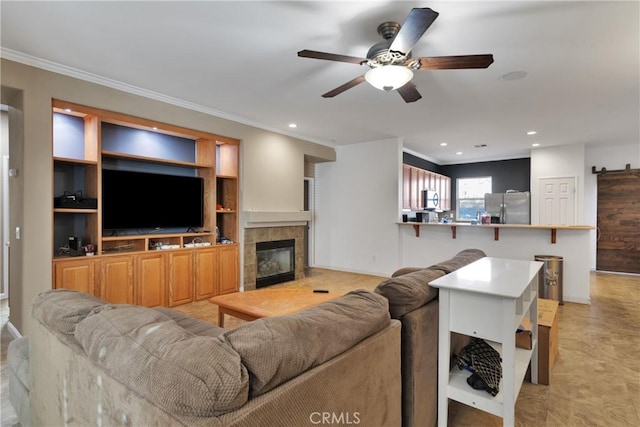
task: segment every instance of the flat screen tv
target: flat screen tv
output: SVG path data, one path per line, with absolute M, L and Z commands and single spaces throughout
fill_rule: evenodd
M 123 229 L 170 228 L 186 228 L 203 227 L 203 206 L 204 182 L 202 178 L 194 177 L 116 170 L 102 169 L 102 225 L 104 229 L 113 230 Z

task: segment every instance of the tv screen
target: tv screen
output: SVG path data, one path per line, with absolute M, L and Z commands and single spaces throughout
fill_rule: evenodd
M 120 229 L 153 228 L 186 228 L 201 227 L 203 223 L 203 204 L 204 182 L 202 178 L 185 176 L 170 175 L 103 169 L 102 174 L 102 212 L 103 228 L 111 230 Z

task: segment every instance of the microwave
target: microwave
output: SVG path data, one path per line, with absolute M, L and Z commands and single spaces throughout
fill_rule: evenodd
M 423 206 L 425 210 L 432 210 L 440 208 L 439 203 L 439 196 L 437 192 L 433 190 L 423 190 Z

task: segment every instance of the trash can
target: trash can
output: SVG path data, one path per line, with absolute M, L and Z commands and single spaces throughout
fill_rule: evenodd
M 549 299 L 559 301 L 559 304 L 563 304 L 563 257 L 550 255 L 535 255 L 533 259 L 544 263 L 538 277 L 538 294 L 540 298 Z

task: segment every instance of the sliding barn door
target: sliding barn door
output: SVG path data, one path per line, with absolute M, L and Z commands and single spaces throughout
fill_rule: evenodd
M 598 194 L 597 219 L 598 233 L 596 266 L 597 270 L 640 274 L 640 170 L 621 173 L 598 174 Z

